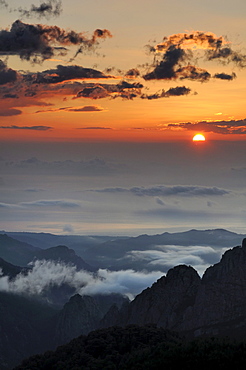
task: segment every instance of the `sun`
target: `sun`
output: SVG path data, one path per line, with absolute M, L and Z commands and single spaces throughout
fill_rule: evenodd
M 206 139 L 204 135 L 202 134 L 196 134 L 193 138 L 192 140 L 196 142 L 201 141 L 205 141 Z

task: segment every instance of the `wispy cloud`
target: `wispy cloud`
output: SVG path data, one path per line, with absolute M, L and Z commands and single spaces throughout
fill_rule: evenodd
M 105 109 L 99 106 L 93 105 L 89 105 L 91 106 L 73 107 L 67 107 L 50 109 L 46 110 L 40 110 L 35 112 L 37 113 L 41 113 L 54 112 L 58 112 L 62 111 L 69 112 L 81 113 L 88 112 L 100 112 L 105 111 Z
M 26 17 L 28 18 L 32 16 L 36 16 L 39 18 L 44 17 L 49 19 L 50 17 L 55 16 L 55 17 L 60 15 L 62 11 L 62 1 L 60 0 L 48 0 L 41 3 L 37 6 L 33 4 L 32 4 L 30 8 L 28 9 L 22 7 L 14 8 L 10 7 L 8 3 L 4 0 L 0 0 L 0 4 L 11 12 L 18 12 L 22 17 Z
M 10 116 L 14 116 L 22 114 L 22 111 L 18 109 L 13 108 L 7 109 L 1 109 L 0 107 L 0 116 L 4 116 L 5 117 Z M 0 127 L 2 128 L 6 128 L 8 127 L 2 126 Z M 15 126 L 12 126 L 9 128 L 13 127 Z
M 19 130 L 26 130 L 43 131 L 47 131 L 52 130 L 52 127 L 48 126 L 22 126 L 13 125 L 9 126 L 0 126 L 0 129 L 4 129 Z M 0 110 L 0 114 L 1 116 L 1 112 Z M 12 114 L 7 114 L 10 115 Z
M 160 186 L 146 187 L 134 187 L 129 189 L 120 187 L 114 188 L 107 188 L 95 190 L 91 190 L 95 192 L 114 193 L 131 193 L 137 196 L 184 196 L 188 197 L 195 196 L 222 196 L 230 194 L 231 191 L 215 187 L 191 186 L 183 186 L 179 185 L 173 186 L 168 186 L 158 185 Z

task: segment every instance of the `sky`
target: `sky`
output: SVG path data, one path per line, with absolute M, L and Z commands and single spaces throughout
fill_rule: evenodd
M 196 1 L 192 0 L 115 1 L 111 0 L 55 0 L 9 1 L 0 0 L 0 211 L 1 229 L 7 231 L 49 232 L 60 234 L 137 235 L 198 229 L 221 228 L 245 234 L 246 208 L 245 204 L 246 154 L 245 144 L 246 124 L 245 112 L 246 60 L 245 0 Z M 203 142 L 193 142 L 192 138 L 199 132 L 207 139 Z

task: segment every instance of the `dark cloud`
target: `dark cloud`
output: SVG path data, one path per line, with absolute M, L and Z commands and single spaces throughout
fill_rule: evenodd
M 43 17 L 48 18 L 52 17 L 53 16 L 59 16 L 62 12 L 62 4 L 61 0 L 50 0 L 43 2 L 38 6 L 32 4 L 29 10 L 20 7 L 14 11 L 18 11 L 21 15 L 21 16 L 26 17 L 36 16 L 39 18 Z
M 112 130 L 112 128 L 108 127 L 101 127 L 95 126 L 97 127 L 83 127 L 79 129 L 86 130 Z
M 213 77 L 217 79 L 227 80 L 230 81 L 236 78 L 236 74 L 234 73 L 233 72 L 230 76 L 230 74 L 222 73 L 216 73 Z
M 76 65 L 68 66 L 59 65 L 54 69 L 46 70 L 42 72 L 34 74 L 25 74 L 24 79 L 28 82 L 42 84 L 50 84 L 59 83 L 65 81 L 77 79 L 103 79 L 112 77 L 108 76 L 101 72 L 97 70 L 90 68 L 86 68 Z
M 20 97 L 16 94 L 6 93 L 8 94 L 4 94 L 2 97 L 2 99 L 17 99 Z
M 210 73 L 208 72 L 204 69 L 189 65 L 178 69 L 176 72 L 176 76 L 182 80 L 183 79 L 195 80 L 200 82 L 204 82 L 208 81 L 211 77 Z
M 219 121 L 202 121 L 194 123 L 189 122 L 174 124 L 169 124 L 168 127 L 182 128 L 186 130 L 196 131 L 207 132 L 212 132 L 226 135 L 227 134 L 246 134 L 246 118 L 241 120 Z
M 207 60 L 221 60 L 228 63 L 232 62 L 241 67 L 246 67 L 246 56 L 233 50 L 228 46 L 228 42 L 222 36 L 218 37 L 212 33 L 208 33 L 196 31 L 189 34 L 185 33 L 175 34 L 164 38 L 162 43 L 160 43 L 154 47 L 149 47 L 150 52 L 155 54 L 154 62 L 152 66 L 152 71 L 147 73 L 142 77 L 146 80 L 163 79 L 163 80 L 178 79 L 188 79 L 202 82 L 207 81 L 211 78 L 211 74 L 207 71 L 191 64 L 191 62 L 196 63 L 197 57 L 201 57 L 197 53 L 198 50 L 204 50 L 205 53 L 204 58 Z M 223 73 L 218 73 L 213 77 L 225 80 L 231 80 L 236 77 L 234 74 L 230 75 L 227 75 Z M 158 56 L 163 53 L 161 61 Z
M 125 77 L 128 78 L 135 78 L 141 75 L 140 74 L 140 73 L 138 69 L 134 68 L 129 70 L 125 73 Z
M 3 117 L 10 116 L 14 116 L 22 114 L 22 111 L 18 109 L 10 108 L 12 109 L 1 109 L 0 107 L 0 116 L 5 116 Z M 0 127 L 3 128 L 5 127 Z
M 34 63 L 42 62 L 43 60 L 51 58 L 57 53 L 61 55 L 65 55 L 67 51 L 67 46 L 78 45 L 84 51 L 92 50 L 98 43 L 98 39 L 104 37 L 111 35 L 109 31 L 105 30 L 102 30 L 103 37 L 98 30 L 94 31 L 92 38 L 88 38 L 82 33 L 78 33 L 72 30 L 67 31 L 57 26 L 48 26 L 40 24 L 33 25 L 24 23 L 18 19 L 12 25 L 10 30 L 0 30 L 0 54 L 5 55 L 18 55 L 21 59 L 30 61 Z
M 39 18 L 43 17 L 48 18 L 52 17 L 53 16 L 58 16 L 61 14 L 62 10 L 62 1 L 60 0 L 49 0 L 42 2 L 39 6 L 32 4 L 30 8 L 31 9 L 25 9 L 21 7 L 17 8 L 11 8 L 8 3 L 4 0 L 0 0 L 0 5 L 4 6 L 5 8 L 9 10 L 9 12 L 19 12 L 22 17 L 25 17 L 36 16 Z
M 167 98 L 171 96 L 181 96 L 190 94 L 191 90 L 190 88 L 186 88 L 185 86 L 178 86 L 174 88 L 170 88 L 169 90 L 165 91 L 164 89 L 159 92 L 152 94 L 142 94 L 141 97 L 142 99 L 146 99 L 151 100 L 162 98 Z
M 125 81 L 121 81 L 120 83 L 116 84 L 84 84 L 84 86 L 77 94 L 76 98 L 82 98 L 99 99 L 109 97 L 115 98 L 118 97 L 129 100 L 141 95 L 141 90 L 143 87 L 143 85 L 139 83 L 129 83 Z
M 18 73 L 14 70 L 10 68 L 8 68 L 6 64 L 1 60 L 0 61 L 0 85 L 2 85 L 16 81 L 18 76 Z
M 108 188 L 96 190 L 92 190 L 97 192 L 114 193 L 122 193 L 129 192 L 137 196 L 184 196 L 219 196 L 228 195 L 230 192 L 227 190 L 215 187 L 191 186 L 184 186 L 179 185 L 175 186 L 164 186 L 142 187 L 134 187 L 129 189 L 125 188 Z
M 0 129 L 7 129 L 22 130 L 26 130 L 43 131 L 47 131 L 52 129 L 52 127 L 48 126 L 22 126 L 13 125 L 9 126 L 0 126 Z M 0 113 L 1 115 L 1 110 Z
M 216 59 L 222 62 L 229 63 L 231 62 L 242 68 L 246 67 L 246 55 L 242 54 L 231 49 L 230 47 L 226 46 L 226 47 L 214 49 L 215 50 L 207 50 L 206 55 L 208 60 L 216 60 Z
M 176 74 L 175 67 L 182 61 L 186 58 L 186 54 L 184 50 L 171 45 L 165 53 L 161 62 L 158 62 L 153 71 L 144 75 L 143 77 L 145 80 L 162 79 L 172 79 L 176 78 Z
M 92 106 L 74 107 L 69 107 L 57 108 L 45 110 L 40 110 L 35 112 L 38 113 L 56 112 L 62 111 L 73 112 L 95 112 L 104 111 L 104 108 L 98 106 L 94 106 L 94 105 Z

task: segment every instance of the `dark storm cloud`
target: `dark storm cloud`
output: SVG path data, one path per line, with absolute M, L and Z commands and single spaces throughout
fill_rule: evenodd
M 13 125 L 9 126 L 0 126 L 0 129 L 5 129 L 22 130 L 26 130 L 43 131 L 47 131 L 52 129 L 52 127 L 48 126 L 22 126 Z M 1 116 L 1 112 L 0 110 L 0 114 Z
M 129 189 L 120 187 L 114 188 L 109 188 L 94 190 L 92 190 L 96 192 L 111 193 L 124 193 L 126 192 L 131 193 L 137 196 L 154 196 L 152 197 L 161 196 L 218 196 L 222 196 L 230 194 L 230 191 L 223 189 L 215 187 L 191 186 L 182 186 L 178 185 L 176 186 L 164 186 L 142 187 L 134 187 Z
M 57 26 L 48 26 L 40 24 L 33 25 L 24 23 L 18 19 L 11 26 L 10 30 L 0 30 L 0 55 L 19 55 L 20 58 L 35 63 L 41 62 L 52 57 L 57 53 L 61 55 L 65 55 L 67 51 L 67 46 L 78 45 L 84 51 L 92 50 L 98 43 L 98 39 L 104 37 L 104 38 L 111 35 L 109 31 L 105 30 L 95 30 L 91 39 L 87 38 L 83 33 L 78 33 L 72 30 L 67 31 Z
M 18 74 L 15 70 L 12 69 L 7 67 L 7 66 L 1 59 L 0 61 L 0 85 L 3 85 L 8 83 L 13 82 L 17 80 Z
M 210 121 L 212 122 L 202 121 L 194 123 L 189 122 L 174 124 L 169 124 L 168 127 L 182 128 L 186 130 L 198 131 L 209 132 L 217 133 L 226 135 L 227 134 L 246 134 L 246 119 L 245 119 L 240 120 L 220 121 Z
M 0 107 L 0 116 L 4 116 L 5 117 L 10 116 L 14 116 L 22 114 L 22 111 L 18 109 L 10 108 L 12 109 L 1 109 Z M 3 126 L 2 128 L 4 128 Z

